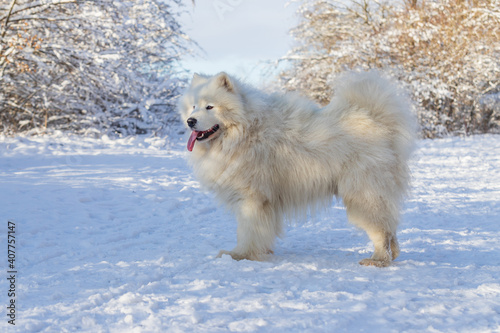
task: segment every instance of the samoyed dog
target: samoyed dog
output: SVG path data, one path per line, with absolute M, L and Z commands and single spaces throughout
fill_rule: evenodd
M 327 106 L 321 107 L 295 94 L 265 93 L 247 85 L 225 73 L 209 76 L 195 74 L 189 88 L 179 102 L 179 111 L 187 127 L 191 130 L 187 145 L 193 170 L 203 185 L 210 190 L 237 216 L 237 246 L 231 251 L 220 251 L 219 255 L 228 254 L 234 259 L 265 260 L 273 251 L 275 239 L 283 234 L 284 221 L 330 204 L 334 196 L 341 198 L 350 222 L 365 231 L 375 246 L 372 257 L 360 261 L 361 265 L 388 266 L 400 253 L 396 232 L 398 227 L 400 206 L 409 184 L 408 159 L 414 143 L 415 123 L 405 98 L 401 97 L 396 88 L 375 72 L 347 74 L 337 81 L 334 95 Z

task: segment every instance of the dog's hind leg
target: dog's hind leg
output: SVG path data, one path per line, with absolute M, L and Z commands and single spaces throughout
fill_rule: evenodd
M 370 266 L 385 267 L 389 266 L 393 258 L 392 257 L 391 253 L 392 235 L 386 232 L 380 231 L 367 231 L 368 235 L 372 241 L 374 245 L 374 252 L 371 258 L 364 259 L 360 261 L 360 265 Z
M 345 201 L 347 210 L 348 218 L 350 222 L 364 230 L 367 234 L 374 245 L 374 252 L 371 258 L 364 259 L 360 261 L 360 265 L 370 266 L 385 267 L 390 265 L 391 261 L 398 257 L 400 251 L 396 235 L 397 221 L 397 213 L 391 211 L 388 206 L 381 200 L 377 202 L 370 200 L 359 200 L 359 196 L 356 200 L 349 200 Z
M 274 244 L 276 237 L 281 235 L 282 231 L 282 216 L 275 212 L 269 201 L 252 199 L 251 201 L 247 199 L 240 204 L 237 216 L 238 223 L 237 234 L 237 245 L 233 250 L 229 251 L 221 250 L 217 257 L 227 254 L 236 260 L 248 259 L 249 260 L 264 260 L 268 255 L 273 253 Z
M 394 260 L 399 256 L 400 252 L 399 244 L 395 233 L 393 235 L 390 242 L 390 247 L 392 256 L 392 260 Z

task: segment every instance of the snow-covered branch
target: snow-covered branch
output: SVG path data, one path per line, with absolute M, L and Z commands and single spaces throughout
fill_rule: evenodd
M 179 76 L 178 59 L 189 51 L 193 44 L 183 32 L 176 18 L 176 12 L 180 11 L 181 0 L 162 2 L 153 0 L 95 1 L 55 0 L 16 0 L 11 7 L 0 10 L 0 17 L 5 35 L 0 44 L 0 131 L 9 132 L 55 128 L 83 132 L 90 130 L 125 135 L 152 131 L 166 125 L 171 119 L 176 95 L 185 82 Z
M 302 19 L 298 26 L 291 31 L 299 43 L 284 59 L 292 63 L 291 69 L 282 73 L 281 80 L 286 89 L 302 91 L 323 104 L 328 102 L 332 93 L 330 83 L 338 73 L 347 69 L 381 69 L 400 80 L 410 92 L 415 102 L 424 137 L 433 137 L 448 133 L 465 134 L 483 132 L 500 132 L 500 47 L 498 41 L 500 37 L 500 8 L 495 1 L 430 0 L 429 1 L 409 0 L 398 2 L 375 0 L 355 0 L 345 1 L 323 0 L 303 0 L 298 12 Z

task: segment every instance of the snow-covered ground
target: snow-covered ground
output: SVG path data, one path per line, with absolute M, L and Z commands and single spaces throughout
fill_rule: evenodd
M 405 206 L 400 233 L 401 255 L 391 267 L 383 269 L 358 265 L 358 261 L 370 254 L 372 247 L 366 236 L 348 224 L 342 207 L 338 202 L 327 211 L 287 229 L 286 237 L 278 242 L 274 258 L 267 262 L 233 261 L 227 256 L 215 260 L 218 249 L 231 249 L 236 243 L 236 225 L 232 216 L 213 201 L 212 196 L 201 189 L 185 162 L 185 143 L 182 139 L 168 140 L 136 138 L 116 140 L 100 140 L 56 135 L 42 138 L 0 138 L 0 258 L 3 277 L 0 281 L 2 313 L 0 327 L 1 332 L 382 332 L 500 332 L 500 137 L 491 135 L 420 142 L 411 165 L 414 180 L 412 193 Z M 16 326 L 8 324 L 7 237 L 8 220 L 15 222 L 16 250 Z

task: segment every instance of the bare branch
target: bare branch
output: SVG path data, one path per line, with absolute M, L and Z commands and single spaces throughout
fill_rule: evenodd
M 2 17 L 0 17 L 0 22 L 6 19 L 11 15 L 15 15 L 22 12 L 29 10 L 32 10 L 37 8 L 42 7 L 42 11 L 43 10 L 52 6 L 58 5 L 62 5 L 71 3 L 75 3 L 79 0 L 69 0 L 59 1 L 53 0 L 52 2 L 42 1 L 35 2 L 18 8 L 14 11 L 12 11 L 12 7 L 10 10 L 8 14 Z M 12 0 L 14 4 L 17 0 Z
M 5 21 L 2 34 L 0 40 L 2 40 L 5 36 L 7 30 L 10 17 L 12 13 L 12 12 L 17 0 L 12 0 L 11 4 L 10 4 L 8 12 L 6 16 L 5 17 Z

